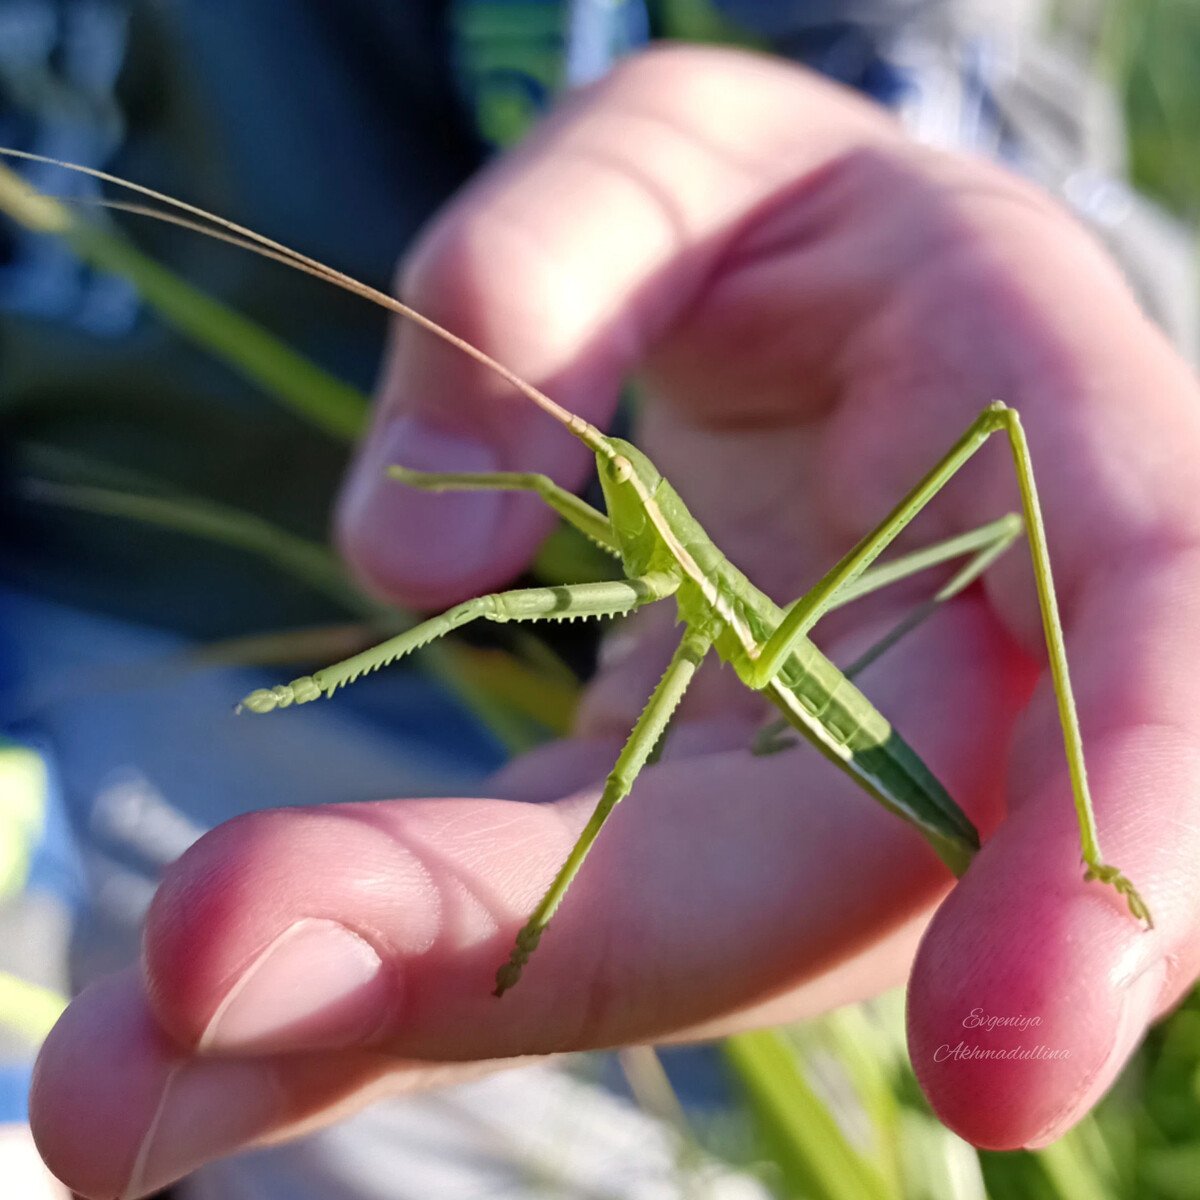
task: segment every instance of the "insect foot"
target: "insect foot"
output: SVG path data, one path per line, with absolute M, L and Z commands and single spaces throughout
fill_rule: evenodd
M 1095 866 L 1089 866 L 1084 875 L 1085 881 L 1097 881 L 1111 886 L 1126 899 L 1130 912 L 1136 919 L 1144 922 L 1148 929 L 1152 929 L 1154 924 L 1150 909 L 1133 884 L 1118 867 L 1102 863 Z
M 280 685 L 267 689 L 257 689 L 244 698 L 235 708 L 235 713 L 241 713 L 244 709 L 256 713 L 267 713 L 279 708 L 285 708 L 295 704 L 303 704 L 320 698 L 323 693 L 311 675 L 297 679 L 286 685 Z
M 517 983 L 528 960 L 536 949 L 545 927 L 531 928 L 527 926 L 517 936 L 516 943 L 512 951 L 508 962 L 496 972 L 496 986 L 492 994 L 498 998 Z

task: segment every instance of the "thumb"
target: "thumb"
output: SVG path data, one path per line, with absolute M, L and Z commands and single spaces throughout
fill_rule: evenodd
M 402 293 L 414 307 L 480 348 L 572 410 L 601 427 L 611 416 L 622 380 L 690 302 L 745 219 L 779 188 L 818 169 L 855 144 L 896 140 L 899 135 L 883 112 L 788 65 L 746 54 L 696 49 L 656 50 L 631 60 L 606 80 L 570 101 L 519 149 L 490 168 L 443 213 L 419 242 L 402 277 Z M 552 523 L 541 502 L 526 494 L 483 492 L 431 496 L 390 482 L 383 469 L 392 462 L 427 470 L 544 472 L 573 489 L 582 481 L 589 460 L 584 448 L 505 384 L 448 346 L 411 327 L 399 329 L 391 347 L 374 422 L 341 498 L 337 520 L 339 541 L 350 564 L 373 589 L 408 603 L 436 606 L 497 586 L 521 570 Z

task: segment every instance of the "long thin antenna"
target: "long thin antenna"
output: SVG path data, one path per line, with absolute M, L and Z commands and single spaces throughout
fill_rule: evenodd
M 593 452 L 608 453 L 608 446 L 601 432 L 582 418 L 564 408 L 489 355 L 401 301 L 342 272 L 237 223 L 150 188 L 97 169 L 22 150 L 0 147 L 0 155 L 68 169 L 126 189 L 198 219 L 192 220 L 161 211 L 152 206 L 103 200 L 94 203 L 173 223 L 232 244 L 323 279 L 410 320 L 498 375 L 587 445 Z

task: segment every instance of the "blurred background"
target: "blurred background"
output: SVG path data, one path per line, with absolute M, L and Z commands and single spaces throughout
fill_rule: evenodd
M 322 285 L 182 231 L 99 211 L 94 233 L 50 239 L 0 215 L 0 1127 L 0 1178 L 29 1179 L 14 1196 L 49 1195 L 22 1129 L 35 1048 L 72 990 L 136 957 L 138 926 L 162 868 L 208 827 L 263 802 L 296 804 L 467 789 L 509 755 L 569 728 L 574 695 L 595 654 L 586 634 L 546 642 L 508 633 L 454 644 L 281 722 L 237 723 L 229 705 L 250 689 L 343 656 L 411 620 L 359 592 L 327 546 L 328 507 L 364 416 L 385 330 L 381 314 Z M 654 36 L 755 46 L 802 61 L 889 104 L 921 140 L 988 154 L 1054 191 L 1110 244 L 1150 313 L 1194 363 L 1200 343 L 1196 243 L 1200 198 L 1200 0 L 962 0 L 463 0 L 276 4 L 246 0 L 0 0 L 0 144 L 117 173 L 232 217 L 383 288 L 420 224 L 490 155 L 516 141 L 559 92 L 589 81 Z M 930 1116 L 907 1063 L 899 993 L 796 1028 L 745 1035 L 719 1046 L 580 1058 L 526 1069 L 433 1096 L 383 1104 L 330 1132 L 203 1170 L 176 1190 L 186 1200 L 214 1197 L 769 1196 L 828 1198 L 1188 1198 L 1200 1193 L 1200 996 L 1160 1023 L 1094 1117 L 1041 1153 L 978 1154 Z M 531 578 L 579 581 L 605 571 L 584 544 L 560 532 L 543 548 Z M 33 185 L 84 206 L 101 194 L 94 181 L 37 164 L 10 162 Z

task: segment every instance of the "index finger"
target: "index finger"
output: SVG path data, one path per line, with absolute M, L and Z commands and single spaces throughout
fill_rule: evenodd
M 611 416 L 623 381 L 704 287 L 712 269 L 747 217 L 782 186 L 811 175 L 853 146 L 899 143 L 901 131 L 884 111 L 843 89 L 765 56 L 692 49 L 657 50 L 636 56 L 550 119 L 516 152 L 500 160 L 448 207 L 418 244 L 402 277 L 404 295 L 415 307 L 478 346 L 574 412 L 603 427 Z M 524 567 L 550 526 L 546 510 L 526 496 L 486 494 L 425 496 L 386 482 L 382 468 L 393 461 L 428 470 L 534 470 L 547 472 L 572 489 L 582 481 L 589 459 L 583 448 L 500 382 L 434 340 L 401 326 L 395 336 L 372 427 L 342 495 L 337 522 L 341 546 L 351 565 L 376 589 L 411 603 L 440 605 L 504 582 Z

